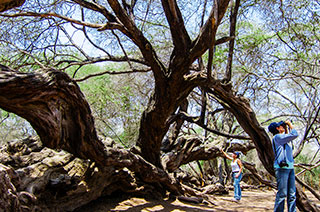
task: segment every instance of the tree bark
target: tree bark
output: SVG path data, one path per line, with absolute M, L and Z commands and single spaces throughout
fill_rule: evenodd
M 221 100 L 221 102 L 224 106 L 227 109 L 234 115 L 241 126 L 250 137 L 254 143 L 260 160 L 268 172 L 274 174 L 273 164 L 274 156 L 272 148 L 270 139 L 266 131 L 262 128 L 257 120 L 254 112 L 251 107 L 248 99 L 234 95 L 230 85 L 224 85 L 218 81 L 216 81 L 211 84 L 213 89 L 208 91 Z
M 125 167 L 141 175 L 141 179 L 145 182 L 152 183 L 161 183 L 173 192 L 180 193 L 184 192 L 180 184 L 163 170 L 146 161 L 140 156 L 121 148 L 114 148 L 106 147 L 98 138 L 95 130 L 93 118 L 89 107 L 77 84 L 70 79 L 66 74 L 59 71 L 51 70 L 44 73 L 21 73 L 11 70 L 7 67 L 1 65 L 0 78 L 0 107 L 8 111 L 19 115 L 29 121 L 39 135 L 44 146 L 56 149 L 63 149 L 82 159 L 90 159 L 95 162 L 101 167 L 113 166 L 119 168 Z
M 103 195 L 110 195 L 115 191 L 123 191 L 126 193 L 136 192 L 134 193 L 147 196 L 155 196 L 157 193 L 156 189 L 149 191 L 145 188 L 151 187 L 151 185 L 146 186 L 129 169 L 123 168 L 118 169 L 112 166 L 106 167 L 98 167 L 97 164 L 89 160 L 82 160 L 62 150 L 58 151 L 48 148 L 44 148 L 37 138 L 29 138 L 21 141 L 11 142 L 1 148 L 0 155 L 0 188 L 3 194 L 0 199 L 0 209 L 5 207 L 4 211 L 42 211 L 71 211 L 94 200 Z M 104 142 L 106 146 L 112 146 L 112 140 Z
M 194 136 L 186 136 L 184 137 L 180 137 L 175 143 L 171 151 L 165 154 L 162 158 L 162 164 L 165 170 L 172 172 L 174 171 L 182 165 L 193 161 L 200 160 L 210 160 L 218 157 L 223 155 L 222 154 L 218 147 L 214 146 L 214 144 L 210 143 L 203 143 L 203 141 L 200 137 Z M 234 149 L 241 150 L 244 152 L 247 152 L 255 148 L 252 143 L 246 144 L 232 144 L 230 150 Z
M 214 81 L 209 84 L 209 92 L 216 96 L 227 109 L 234 115 L 241 126 L 245 131 L 251 138 L 255 145 L 260 160 L 266 169 L 270 174 L 274 176 L 275 174 L 273 167 L 274 156 L 273 152 L 270 138 L 264 129 L 260 125 L 257 120 L 255 114 L 252 109 L 250 105 L 249 100 L 243 97 L 236 96 L 233 92 L 230 85 L 224 85 L 218 81 Z M 299 187 L 298 183 L 296 183 L 297 187 L 296 195 L 297 199 L 297 205 L 300 210 L 305 211 L 319 211 L 319 209 L 316 205 L 309 201 L 306 196 Z
M 184 25 L 175 23 L 181 23 L 181 18 L 175 1 L 171 1 L 172 5 L 165 1 L 163 1 L 164 8 L 174 41 L 174 49 L 170 58 L 170 62 L 167 69 L 163 68 L 159 74 L 159 68 L 153 70 L 155 78 L 155 87 L 154 92 L 150 99 L 147 107 L 142 116 L 140 123 L 139 136 L 136 144 L 140 148 L 141 154 L 145 159 L 156 166 L 160 166 L 160 149 L 162 141 L 169 128 L 169 117 L 176 111 L 179 106 L 195 87 L 200 86 L 193 80 L 195 76 L 189 73 L 189 68 L 193 62 L 197 60 L 207 50 L 214 45 L 215 36 L 220 22 L 225 13 L 228 6 L 229 0 L 218 1 L 217 7 L 213 7 L 206 23 L 202 28 L 198 36 L 192 43 L 184 32 Z M 177 37 L 177 30 L 182 32 L 183 39 Z
M 0 12 L 3 12 L 10 9 L 18 7 L 24 4 L 25 0 L 0 0 Z
M 21 204 L 19 197 L 19 193 L 11 182 L 11 179 L 15 178 L 15 173 L 12 169 L 1 164 L 0 165 L 0 190 L 2 197 L 1 195 L 0 202 L 0 211 L 14 211 L 21 212 L 24 205 Z
M 104 148 L 102 143 L 98 141 L 94 125 L 94 121 L 89 106 L 77 84 L 70 79 L 67 74 L 54 70 L 50 70 L 40 73 L 22 73 L 16 72 L 4 66 L 0 66 L 0 107 L 7 111 L 12 112 L 26 119 L 36 131 L 40 137 L 44 145 L 51 148 L 63 149 L 83 159 L 91 158 L 98 162 L 103 163 L 99 158 L 103 153 Z

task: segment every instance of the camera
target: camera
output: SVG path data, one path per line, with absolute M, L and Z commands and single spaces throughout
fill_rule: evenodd
M 284 160 L 279 163 L 280 168 L 284 167 L 288 167 L 288 165 L 286 161 Z
M 286 127 L 287 125 L 288 124 L 283 121 L 281 121 L 279 122 L 281 126 Z
M 285 130 L 285 133 L 288 133 L 290 129 L 289 130 L 289 125 L 285 122 L 284 121 L 280 121 L 279 123 L 281 127 L 282 126 Z

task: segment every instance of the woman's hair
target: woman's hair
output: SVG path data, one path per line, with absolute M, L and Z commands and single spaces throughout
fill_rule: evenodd
M 237 157 L 238 159 L 240 155 L 240 152 L 235 151 L 233 152 Z

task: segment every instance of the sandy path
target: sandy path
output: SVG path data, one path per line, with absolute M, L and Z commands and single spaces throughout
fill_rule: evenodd
M 187 211 L 193 212 L 220 211 L 224 212 L 231 211 L 252 212 L 253 211 L 273 211 L 273 207 L 275 195 L 275 190 L 269 190 L 265 191 L 261 190 L 243 190 L 242 193 L 242 200 L 238 203 L 232 201 L 233 195 L 232 190 L 228 195 L 218 196 L 214 196 L 211 201 L 216 205 L 208 204 L 194 204 L 190 203 L 182 202 L 178 200 L 164 200 L 160 201 L 152 200 L 147 200 L 142 198 L 118 199 L 106 199 L 102 198 L 76 211 L 79 212 L 98 212 L 117 211 L 136 212 L 140 211 L 145 212 L 151 211 L 172 212 L 180 212 Z M 319 200 L 316 204 L 320 204 Z

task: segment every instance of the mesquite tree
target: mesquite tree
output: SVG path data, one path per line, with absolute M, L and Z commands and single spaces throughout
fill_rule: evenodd
M 211 96 L 226 110 L 234 116 L 246 135 L 237 136 L 219 133 L 224 136 L 243 139 L 247 136 L 253 141 L 259 157 L 267 171 L 273 174 L 273 154 L 269 136 L 257 119 L 248 99 L 234 89 L 239 84 L 233 81 L 235 75 L 233 70 L 237 19 L 240 8 L 244 12 L 248 5 L 241 6 L 241 1 L 217 0 L 210 2 L 179 2 L 174 0 L 152 1 L 148 2 L 142 1 L 120 2 L 116 0 L 98 1 L 72 0 L 74 1 L 44 2 L 27 2 L 22 8 L 1 14 L 2 18 L 1 25 L 6 32 L 1 40 L 3 48 L 11 53 L 3 57 L 2 63 L 12 66 L 14 70 L 1 65 L 0 80 L 0 107 L 8 111 L 15 113 L 29 121 L 40 137 L 45 146 L 63 149 L 79 157 L 92 159 L 101 166 L 127 167 L 141 173 L 143 169 L 150 170 L 149 175 L 141 175 L 146 182 L 160 181 L 169 189 L 178 192 L 184 192 L 180 186 L 172 182 L 163 169 L 160 156 L 162 142 L 174 121 L 178 130 L 181 126 L 181 120 L 189 120 L 205 128 L 204 118 L 205 110 L 197 121 L 185 115 L 185 101 L 193 90 L 200 89 L 203 95 L 203 106 L 206 96 Z M 142 114 L 136 146 L 132 151 L 119 151 L 105 148 L 98 138 L 89 106 L 78 86 L 76 77 L 82 66 L 99 62 L 127 62 L 129 71 L 123 72 L 152 72 L 154 81 L 153 92 L 149 99 L 147 107 Z M 228 45 L 226 63 L 220 66 L 215 58 L 215 52 L 220 45 Z M 178 160 L 179 164 L 165 164 L 173 169 L 192 160 L 211 158 L 203 153 L 186 160 Z M 298 204 L 300 208 L 313 207 L 309 202 L 305 202 L 303 194 L 298 190 Z M 81 47 L 79 42 L 83 42 L 87 45 L 96 49 L 99 53 Z M 74 66 L 78 67 L 70 78 L 65 72 Z M 164 41 L 170 40 L 163 50 L 155 47 L 161 46 L 161 35 Z M 185 14 L 195 6 L 199 6 L 193 9 L 195 16 Z M 281 41 L 283 41 L 282 33 L 276 33 Z M 107 71 L 89 77 L 113 72 Z M 16 21 L 15 26 L 10 25 L 10 21 Z M 80 31 L 82 37 L 75 38 Z M 189 31 L 196 27 L 199 31 Z M 231 17 L 228 22 L 226 17 Z M 16 34 L 21 31 L 25 33 Z

